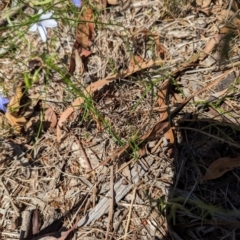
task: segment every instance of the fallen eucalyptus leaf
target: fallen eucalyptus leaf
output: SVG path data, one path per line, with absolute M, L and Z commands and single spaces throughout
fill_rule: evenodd
M 202 180 L 208 180 L 215 179 L 220 177 L 225 173 L 234 169 L 235 168 L 240 167 L 240 156 L 236 158 L 234 158 L 226 157 L 217 159 L 217 160 L 212 163 L 208 168 Z

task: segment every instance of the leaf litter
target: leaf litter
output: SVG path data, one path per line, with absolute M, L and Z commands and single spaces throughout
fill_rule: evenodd
M 0 167 L 1 175 L 0 195 L 1 199 L 0 212 L 2 218 L 0 224 L 3 239 L 65 239 L 72 232 L 76 239 L 149 239 L 154 237 L 162 239 L 199 237 L 207 239 L 238 234 L 239 216 L 238 178 L 239 172 L 239 89 L 238 26 L 239 21 L 238 6 L 235 1 L 208 1 L 181 2 L 176 6 L 174 1 L 129 1 L 123 2 L 111 1 L 83 3 L 78 13 L 69 11 L 64 21 L 59 22 L 57 31 L 49 30 L 47 50 L 38 35 L 26 35 L 30 45 L 18 38 L 17 48 L 10 52 L 5 41 L 0 42 L 0 68 L 1 91 L 7 92 L 7 96 L 10 100 L 6 114 L 1 113 L 2 122 Z M 9 23 L 18 24 L 27 14 L 32 15 L 39 9 L 24 5 L 11 13 L 8 18 L 1 17 L 1 39 L 16 39 L 15 33 L 8 27 Z M 24 218 L 32 230 L 22 238 L 23 233 L 19 229 Z M 34 59 L 40 59 L 41 66 L 28 68 Z M 78 23 L 75 28 L 66 23 L 66 19 L 72 19 Z M 60 5 L 54 8 L 56 16 L 61 16 Z M 3 10 L 13 7 L 12 3 L 5 7 L 0 5 Z M 29 217 L 23 217 L 26 211 L 30 212 Z M 67 225 L 67 231 L 60 229 Z M 60 3 L 66 7 L 68 3 Z

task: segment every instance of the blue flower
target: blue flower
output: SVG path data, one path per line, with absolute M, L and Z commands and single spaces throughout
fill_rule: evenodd
M 3 110 L 1 111 L 6 112 L 6 108 L 5 105 L 9 103 L 9 100 L 6 98 L 0 95 L 0 110 Z
M 79 8 L 80 7 L 82 3 L 81 0 L 72 0 L 73 4 L 77 7 Z

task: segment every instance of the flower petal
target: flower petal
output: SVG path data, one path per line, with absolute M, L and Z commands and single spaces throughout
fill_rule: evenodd
M 54 11 L 43 14 L 40 16 L 40 20 L 43 20 L 48 19 L 52 16 L 54 12 L 52 12 Z
M 72 0 L 73 4 L 77 7 L 80 7 L 82 3 L 81 4 L 81 0 Z
M 32 25 L 29 29 L 30 32 L 33 32 L 37 30 L 37 24 L 36 23 Z
M 42 14 L 43 10 L 44 9 L 39 9 L 38 13 L 39 15 Z
M 39 24 L 38 26 L 38 30 L 43 41 L 44 42 L 46 42 L 47 38 L 47 32 L 45 27 Z
M 58 24 L 56 20 L 52 19 L 47 19 L 49 20 L 45 20 L 41 21 L 41 25 L 48 28 L 52 28 L 57 27 Z
M 2 99 L 3 104 L 8 104 L 10 102 L 9 99 L 5 98 L 6 97 L 1 97 Z
M 1 111 L 6 112 L 6 109 L 5 104 L 8 104 L 9 102 L 9 100 L 8 99 L 1 96 L 0 97 L 0 110 L 3 110 Z

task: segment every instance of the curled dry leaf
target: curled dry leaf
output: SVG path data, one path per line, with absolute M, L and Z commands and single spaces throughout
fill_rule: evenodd
M 14 133 L 19 134 L 22 128 L 26 122 L 26 119 L 22 116 L 18 116 L 18 112 L 20 107 L 20 101 L 23 94 L 22 93 L 21 84 L 19 84 L 16 90 L 16 92 L 14 96 L 11 99 L 8 105 L 7 110 L 5 116 L 11 126 L 13 127 Z
M 83 93 L 84 95 L 88 95 L 93 93 L 98 90 L 99 90 L 110 83 L 118 79 L 124 78 L 136 72 L 153 66 L 162 63 L 162 61 L 151 61 L 144 63 L 130 67 L 126 70 L 121 73 L 115 74 L 103 79 L 99 80 L 96 82 L 92 83 L 87 87 Z M 69 116 L 73 113 L 74 109 L 78 107 L 83 103 L 84 99 L 84 98 L 79 97 L 73 101 L 70 107 L 69 107 L 62 113 L 57 125 L 57 141 L 60 142 L 61 140 L 62 133 L 61 129 L 63 125 L 63 124 Z
M 76 31 L 76 40 L 80 45 L 80 46 L 84 48 L 88 48 L 91 44 L 91 41 L 89 40 L 93 39 L 94 33 L 94 27 L 92 10 L 91 9 L 87 9 L 80 15 L 79 20 L 79 24 Z
M 9 129 L 9 125 L 8 121 L 5 116 L 4 114 L 0 113 L 0 135 L 3 136 L 7 133 Z
M 54 111 L 50 106 L 44 113 L 44 121 L 49 122 L 50 122 L 50 127 L 53 128 L 55 127 L 57 123 L 57 119 L 56 115 Z
M 217 159 L 217 160 L 212 163 L 208 168 L 206 172 L 206 173 L 202 179 L 203 180 L 208 180 L 215 179 L 220 177 L 225 173 L 235 168 L 240 167 L 240 156 L 236 158 L 234 158 L 226 157 Z
M 12 114 L 17 114 L 20 106 L 20 101 L 22 97 L 23 93 L 22 95 L 22 84 L 19 84 L 16 89 L 16 93 L 15 94 L 11 99 L 8 105 L 7 111 L 8 110 L 9 112 L 10 110 Z
M 79 70 L 82 74 L 84 71 L 84 69 L 81 57 L 87 57 L 92 53 L 89 48 L 92 44 L 92 42 L 94 35 L 94 21 L 92 11 L 90 8 L 84 10 L 84 11 L 80 13 L 79 22 L 78 26 L 76 30 L 76 41 L 74 45 L 75 49 L 76 48 L 74 52 L 72 52 L 71 60 L 70 64 L 69 73 L 73 73 L 75 69 L 75 65 L 78 72 Z
M 87 48 L 89 47 L 89 37 L 90 33 L 89 32 L 89 28 L 87 24 L 88 23 L 80 23 L 78 26 L 78 27 L 76 31 L 76 39 L 77 41 L 82 47 Z

